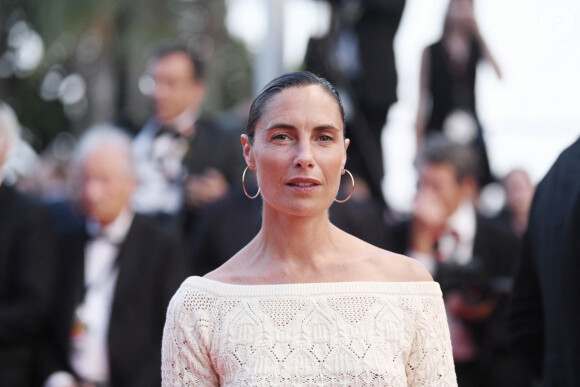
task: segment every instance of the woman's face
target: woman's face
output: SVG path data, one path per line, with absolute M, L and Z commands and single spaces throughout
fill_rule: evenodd
M 81 166 L 80 187 L 81 202 L 86 214 L 102 225 L 107 225 L 113 222 L 130 201 L 135 182 L 129 171 L 127 156 L 121 148 L 113 146 L 107 146 L 96 149 L 87 155 Z
M 296 216 L 312 216 L 327 210 L 336 196 L 340 181 L 341 171 L 346 161 L 346 150 L 350 141 L 344 139 L 343 130 L 344 124 L 336 101 L 321 86 L 289 87 L 274 96 L 266 103 L 263 114 L 256 125 L 253 143 L 251 145 L 246 135 L 241 138 L 247 164 L 256 171 L 265 208 L 271 207 L 278 212 Z
M 448 21 L 454 26 L 470 28 L 474 22 L 474 13 L 473 4 L 472 0 L 451 0 L 449 6 L 447 15 Z

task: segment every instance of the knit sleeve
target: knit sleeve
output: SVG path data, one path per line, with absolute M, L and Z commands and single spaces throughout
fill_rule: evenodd
M 163 334 L 162 355 L 162 387 L 171 386 L 175 387 L 182 386 L 219 386 L 218 377 L 213 368 L 209 355 L 210 328 L 208 324 L 212 303 L 216 301 L 212 298 L 190 290 L 184 284 L 173 297 L 169 305 Z
M 408 386 L 457 386 L 455 371 L 453 361 L 449 329 L 442 297 L 431 296 L 421 298 L 418 302 L 416 313 L 416 329 L 410 355 L 406 367 Z

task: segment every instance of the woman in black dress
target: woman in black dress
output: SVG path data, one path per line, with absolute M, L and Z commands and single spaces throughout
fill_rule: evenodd
M 416 123 L 417 145 L 421 145 L 425 136 L 433 132 L 443 132 L 453 140 L 472 144 L 482 156 L 480 182 L 483 186 L 492 180 L 481 126 L 476 110 L 475 88 L 476 68 L 479 61 L 483 59 L 490 62 L 499 78 L 501 78 L 501 72 L 498 65 L 480 34 L 474 15 L 473 0 L 450 0 L 444 23 L 443 34 L 439 41 L 425 48 L 422 57 L 420 83 L 419 105 Z

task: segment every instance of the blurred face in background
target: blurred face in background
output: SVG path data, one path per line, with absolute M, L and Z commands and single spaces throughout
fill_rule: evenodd
M 506 176 L 503 183 L 506 191 L 506 203 L 508 208 L 513 212 L 519 214 L 525 214 L 529 211 L 533 197 L 535 189 L 529 177 L 525 171 L 517 169 L 511 172 Z
M 12 152 L 15 151 L 20 137 L 20 125 L 17 117 L 12 108 L 6 104 L 0 101 L 0 173 L 3 165 L 7 162 L 8 158 L 12 156 Z
M 474 26 L 474 15 L 473 0 L 451 0 L 449 4 L 448 11 L 446 17 L 446 24 L 451 28 L 456 28 L 462 30 L 466 32 L 471 32 Z
M 114 221 L 123 209 L 128 206 L 135 185 L 135 181 L 126 152 L 122 148 L 113 145 L 97 149 L 88 154 L 82 164 L 80 183 L 81 204 L 86 214 L 91 218 L 104 226 Z
M 447 218 L 456 211 L 460 204 L 467 200 L 472 199 L 476 188 L 476 183 L 474 178 L 466 177 L 462 181 L 458 181 L 455 169 L 451 163 L 443 162 L 444 163 L 425 164 L 419 168 L 419 183 L 418 192 L 430 195 L 440 202 L 445 209 Z
M 3 137 L 1 131 L 0 133 L 0 167 L 1 169 L 6 160 L 7 155 L 8 151 L 8 143 L 7 139 Z
M 153 98 L 155 113 L 158 119 L 165 124 L 170 122 L 189 109 L 195 111 L 199 109 L 203 101 L 205 94 L 205 88 L 203 82 L 195 77 L 194 63 L 188 55 L 184 53 L 177 52 L 169 54 L 157 59 L 153 64 L 151 69 L 152 75 L 155 85 L 153 94 Z

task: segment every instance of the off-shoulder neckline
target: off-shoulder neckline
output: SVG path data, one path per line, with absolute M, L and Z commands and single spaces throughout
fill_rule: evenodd
M 321 294 L 347 294 L 351 295 L 376 293 L 378 294 L 409 295 L 442 296 L 439 284 L 434 281 L 388 282 L 360 281 L 332 282 L 302 283 L 274 284 L 233 284 L 197 276 L 192 276 L 185 281 L 183 286 L 203 290 L 221 296 L 300 296 Z

